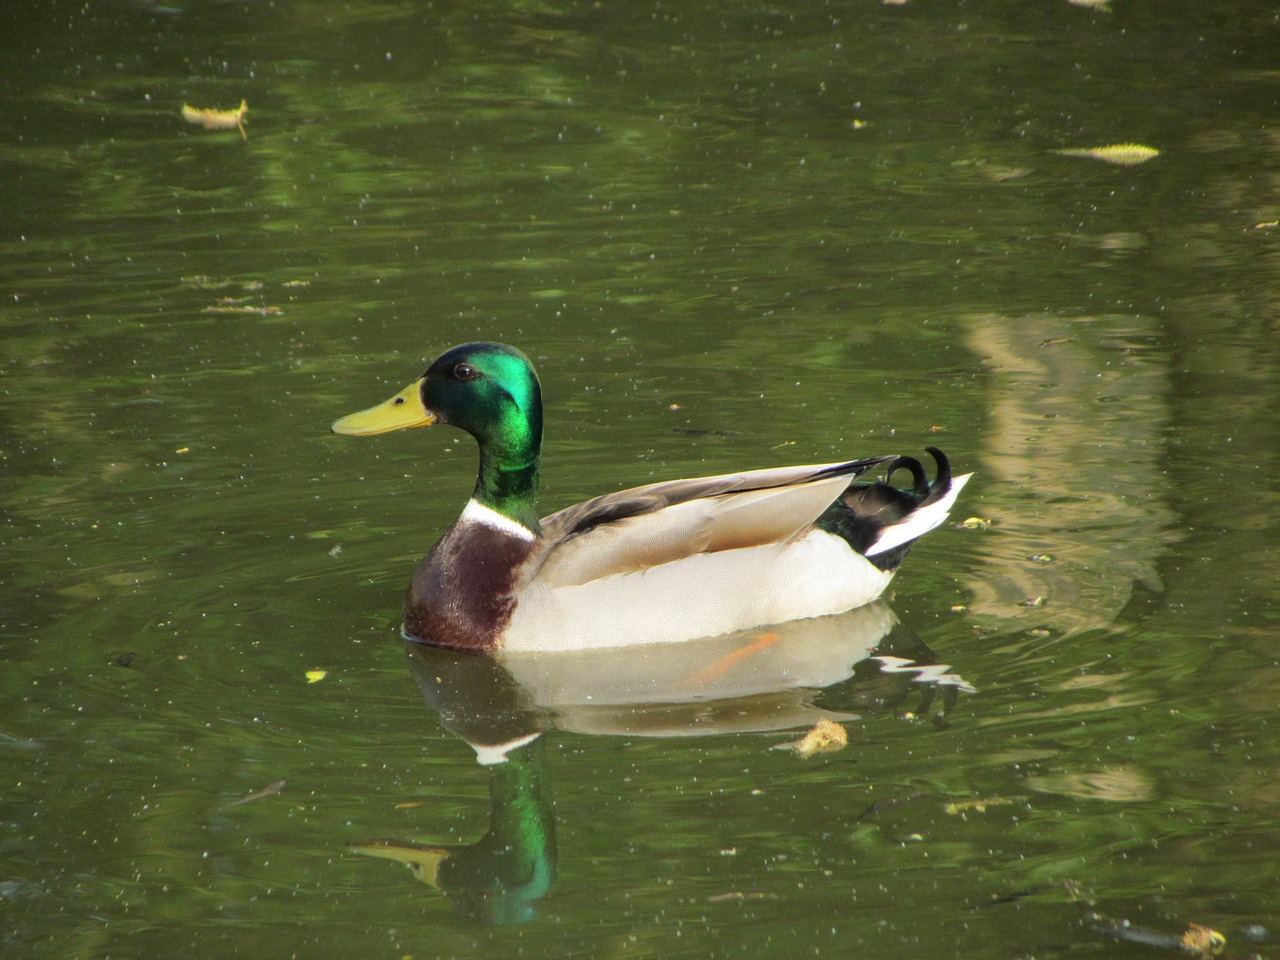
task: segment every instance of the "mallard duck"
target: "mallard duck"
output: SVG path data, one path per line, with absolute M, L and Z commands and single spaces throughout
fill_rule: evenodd
M 479 445 L 479 469 L 474 491 L 461 515 L 419 563 L 405 594 L 403 631 L 408 638 L 476 652 L 577 650 L 686 640 L 851 610 L 883 593 L 914 541 L 942 523 L 969 475 L 953 478 L 947 456 L 927 447 L 937 466 L 932 482 L 916 458 L 889 456 L 835 463 L 760 469 L 718 476 L 654 483 L 600 496 L 539 519 L 536 509 L 542 436 L 541 386 L 529 358 L 506 344 L 479 342 L 456 346 L 435 359 L 422 376 L 384 403 L 336 420 L 333 433 L 369 436 L 408 427 L 447 423 L 470 433 Z M 884 482 L 855 482 L 863 473 L 888 463 Z M 912 475 L 909 489 L 889 482 L 899 469 Z

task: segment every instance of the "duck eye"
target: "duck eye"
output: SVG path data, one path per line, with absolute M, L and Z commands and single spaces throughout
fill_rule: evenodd
M 459 362 L 453 369 L 453 375 L 456 379 L 464 381 L 471 381 L 476 379 L 480 376 L 479 372 L 471 365 L 465 362 Z

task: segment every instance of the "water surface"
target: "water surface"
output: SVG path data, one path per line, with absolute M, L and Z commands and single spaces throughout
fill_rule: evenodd
M 586 957 L 1179 955 L 1098 933 L 1090 910 L 1177 938 L 1194 921 L 1223 932 L 1231 956 L 1274 955 L 1277 902 L 1277 493 L 1280 273 L 1275 10 L 1270 5 L 874 4 L 587 4 L 213 3 L 19 3 L 4 34 L 0 199 L 4 605 L 0 608 L 0 943 L 16 956 Z M 328 435 L 328 422 L 400 388 L 446 345 L 481 337 L 514 342 L 537 360 L 547 401 L 545 509 L 649 479 L 941 447 L 976 476 L 957 515 L 991 525 L 938 531 L 915 548 L 873 630 L 847 627 L 814 689 L 735 689 L 726 701 L 607 711 L 548 697 L 548 680 L 408 656 L 396 633 L 401 588 L 413 564 L 462 506 L 475 470 L 470 442 L 442 429 L 356 441 Z M 850 746 L 805 760 L 774 747 L 818 714 L 846 717 Z M 231 109 L 248 101 L 245 135 L 184 124 L 180 106 Z M 1130 141 L 1160 150 L 1132 167 L 1054 152 Z M 450 847 L 437 890 L 373 848 L 407 861 Z M 535 736 L 502 764 L 478 765 L 476 741 Z M 860 657 L 871 649 L 937 667 L 933 678 Z

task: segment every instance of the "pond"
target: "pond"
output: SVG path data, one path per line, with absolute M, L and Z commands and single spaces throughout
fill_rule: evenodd
M 1280 99 L 1275 5 L 1096 2 L 560 3 L 58 0 L 15 4 L 0 66 L 3 518 L 0 528 L 0 953 L 26 957 L 932 957 L 1187 956 L 1199 924 L 1226 938 L 1225 956 L 1276 956 L 1280 876 L 1280 549 Z M 546 402 L 543 511 L 637 483 L 755 468 L 945 449 L 959 472 L 975 472 L 950 521 L 917 544 L 884 600 L 839 617 L 668 649 L 491 661 L 402 642 L 400 596 L 414 564 L 463 507 L 475 475 L 474 443 L 450 427 L 356 439 L 330 435 L 330 421 L 391 395 L 447 346 L 478 338 L 514 343 L 537 363 Z M 786 747 L 825 717 L 845 727 L 847 746 L 806 756 Z

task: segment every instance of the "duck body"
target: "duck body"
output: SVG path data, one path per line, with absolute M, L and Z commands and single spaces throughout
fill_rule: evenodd
M 334 432 L 363 435 L 412 426 L 451 423 L 475 435 L 481 450 L 476 488 L 463 513 L 420 562 L 405 593 L 405 635 L 438 645 L 481 652 L 579 650 L 687 640 L 797 619 L 840 613 L 871 602 L 884 591 L 915 539 L 942 523 L 968 476 L 952 478 L 946 455 L 930 448 L 938 468 L 932 481 L 915 458 L 891 457 L 769 469 L 651 484 L 598 497 L 538 519 L 535 506 L 541 439 L 541 394 L 532 365 L 519 351 L 501 344 L 472 343 L 448 350 L 416 381 L 387 402 L 335 422 Z M 889 476 L 904 469 L 913 477 L 909 489 L 857 478 L 886 463 Z

